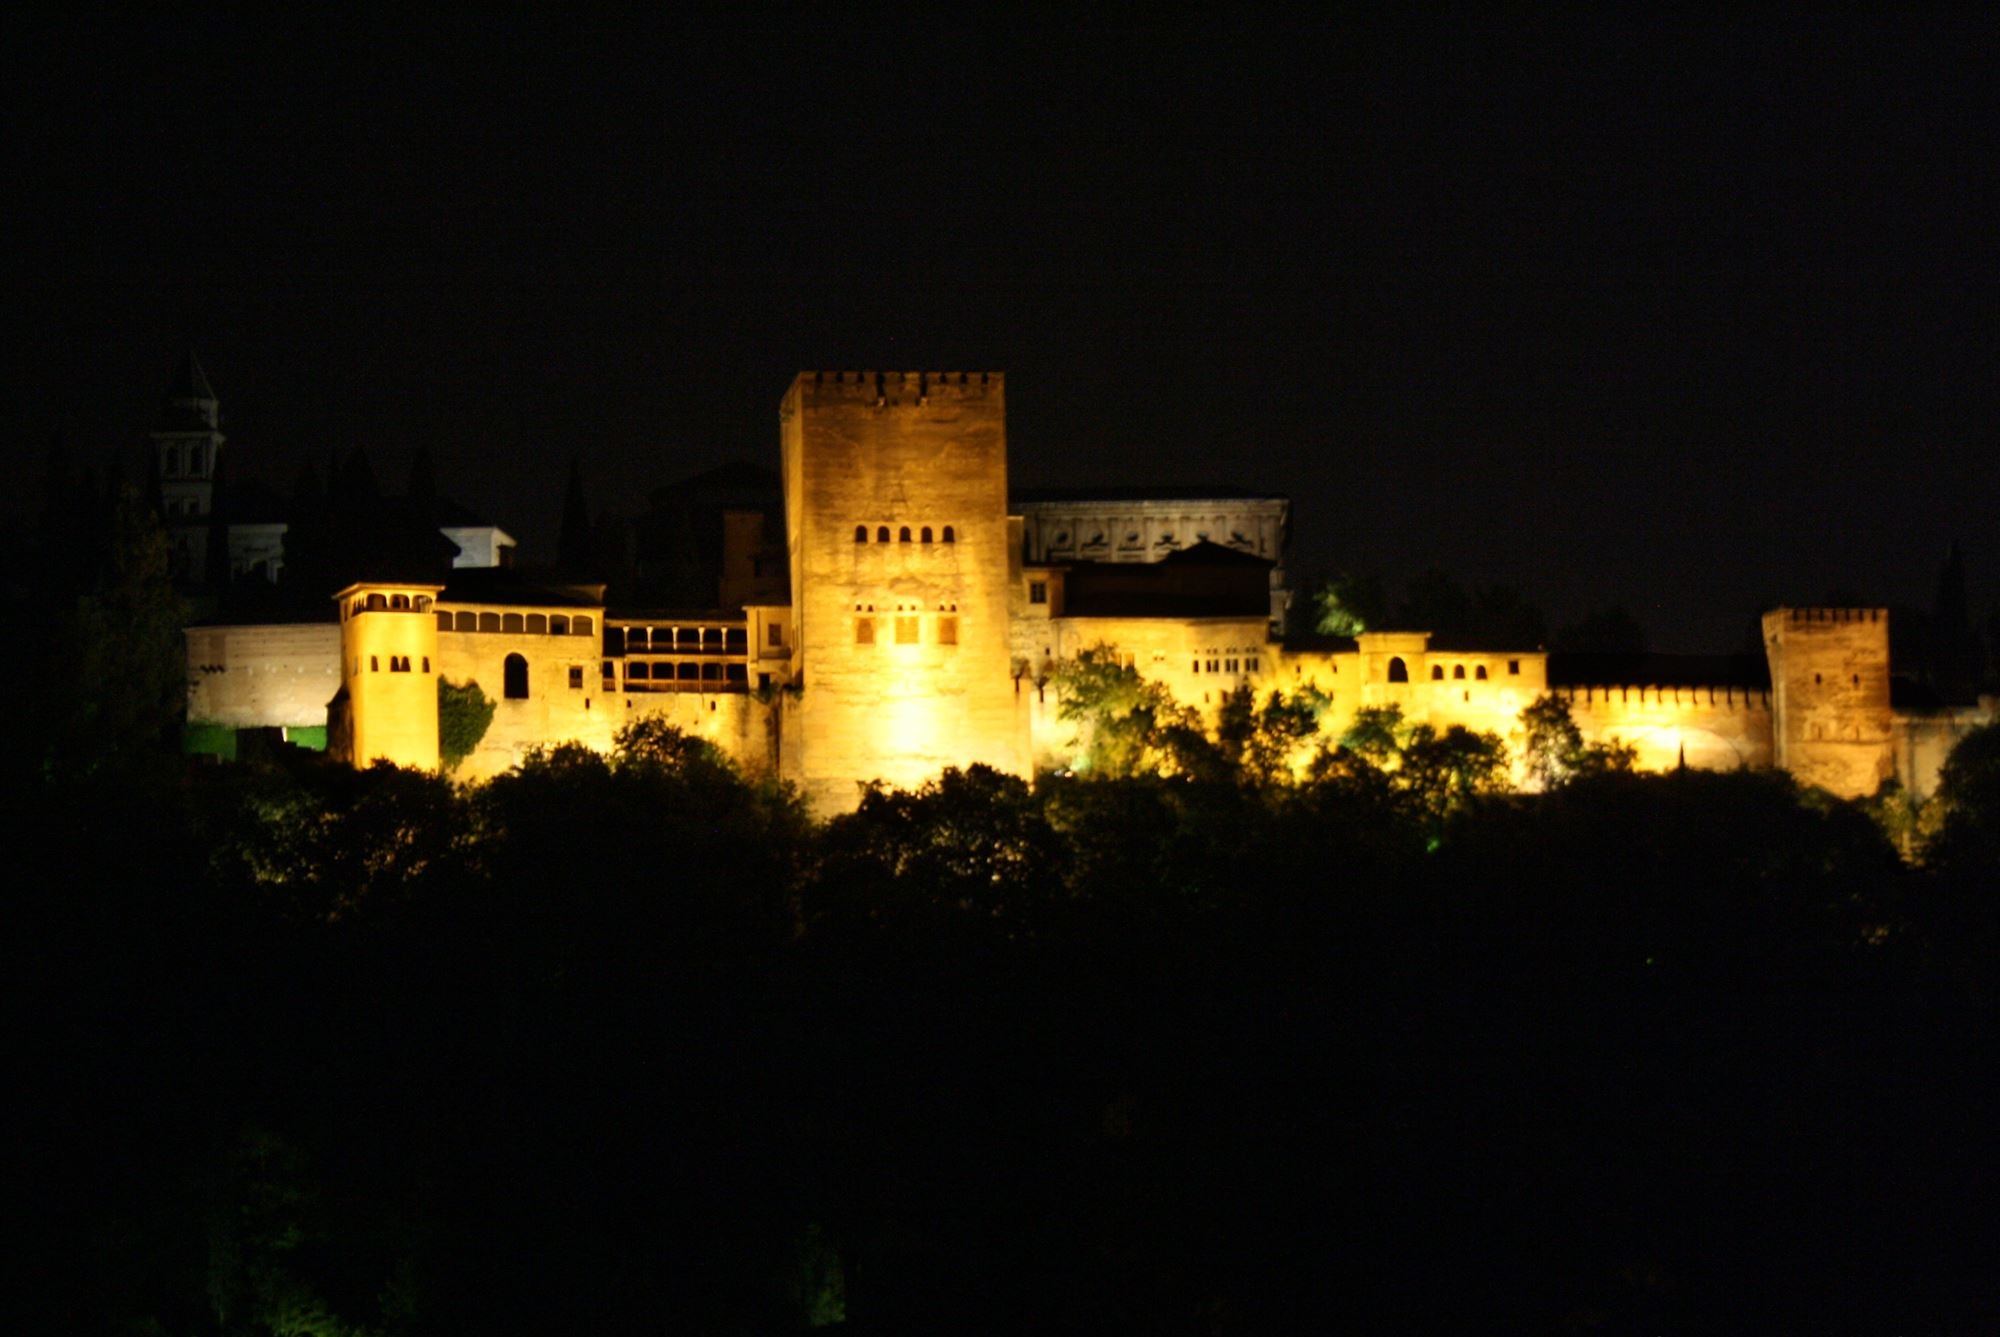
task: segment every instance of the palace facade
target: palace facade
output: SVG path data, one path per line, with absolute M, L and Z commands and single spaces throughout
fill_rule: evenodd
M 1224 489 L 1067 496 L 1009 493 L 1004 377 L 999 373 L 803 372 L 779 404 L 783 542 L 764 513 L 724 511 L 713 608 L 648 608 L 607 603 L 604 584 L 536 579 L 502 566 L 455 566 L 442 581 L 365 578 L 330 592 L 332 618 L 319 623 L 210 623 L 189 628 L 190 722 L 214 730 L 281 728 L 352 763 L 438 767 L 438 680 L 475 683 L 498 704 L 490 730 L 454 773 L 473 780 L 504 772 L 534 748 L 569 742 L 606 750 L 622 725 L 657 717 L 716 744 L 746 770 L 795 782 L 821 814 L 851 809 L 868 782 L 912 786 L 949 768 L 981 763 L 1024 776 L 1068 765 L 1074 729 L 1059 718 L 1055 666 L 1097 648 L 1164 686 L 1212 724 L 1231 691 L 1314 688 L 1329 701 L 1321 727 L 1335 738 L 1362 706 L 1397 706 L 1408 721 L 1518 735 L 1520 711 L 1545 691 L 1564 696 L 1588 739 L 1630 743 L 1644 768 L 1780 768 L 1842 796 L 1870 795 L 1889 778 L 1926 793 L 1949 746 L 1993 708 L 1899 710 L 1892 697 L 1887 611 L 1877 608 L 1779 608 L 1764 616 L 1764 670 L 1701 671 L 1707 660 L 1567 670 L 1537 646 L 1449 649 L 1422 630 L 1365 632 L 1348 642 L 1286 640 L 1284 556 L 1290 518 L 1285 499 Z M 200 464 L 211 469 L 221 441 L 204 439 Z M 176 467 L 189 471 L 188 442 L 176 436 Z

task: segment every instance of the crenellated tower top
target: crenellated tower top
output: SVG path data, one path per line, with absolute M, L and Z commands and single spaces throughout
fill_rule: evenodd
M 879 407 L 925 404 L 934 400 L 973 400 L 994 397 L 1004 392 L 1004 373 L 996 371 L 859 371 L 807 371 L 799 373 L 793 384 L 801 394 L 819 402 L 838 401 L 870 403 Z

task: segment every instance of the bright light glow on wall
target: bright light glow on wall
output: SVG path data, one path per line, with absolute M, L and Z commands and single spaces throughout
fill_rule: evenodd
M 903 772 L 884 776 L 898 782 L 910 782 L 927 777 L 929 767 L 924 759 L 932 755 L 940 733 L 938 713 L 941 707 L 932 687 L 918 670 L 911 668 L 896 675 L 892 681 L 892 689 L 884 704 L 884 728 L 887 745 L 882 755 L 889 768 Z

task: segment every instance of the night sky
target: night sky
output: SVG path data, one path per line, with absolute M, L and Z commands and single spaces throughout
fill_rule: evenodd
M 1994 34 L 1902 19 L 1636 25 L 1437 19 L 1379 28 L 965 20 L 946 11 L 806 8 L 767 20 L 674 11 L 639 30 L 461 20 L 271 30 L 194 16 L 151 29 L 19 27 L 10 34 L 9 423 L 19 477 L 34 478 L 53 429 L 94 452 L 150 427 L 175 353 L 194 343 L 222 399 L 232 468 L 287 487 L 301 464 L 365 445 L 382 478 L 399 487 L 413 449 L 430 448 L 442 486 L 550 557 L 565 469 L 580 456 L 592 506 L 633 509 L 650 487 L 735 457 L 776 465 L 778 396 L 798 368 L 1005 369 L 1013 478 L 1024 485 L 1232 481 L 1294 498 L 1294 565 L 1516 583 L 1560 622 L 1622 602 L 1665 649 L 1733 649 L 1757 606 L 1829 596 L 1925 605 L 1949 541 L 1965 542 L 1975 610 L 1994 601 L 2000 290 Z

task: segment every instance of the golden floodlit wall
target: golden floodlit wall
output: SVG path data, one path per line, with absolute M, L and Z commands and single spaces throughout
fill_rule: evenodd
M 916 785 L 946 769 L 981 762 L 1019 775 L 1028 773 L 1026 714 L 1014 695 L 1009 652 L 1009 568 L 1004 383 L 999 373 L 808 372 L 797 376 L 783 399 L 780 416 L 793 608 L 795 703 L 787 710 L 787 731 L 795 734 L 795 774 L 816 812 L 853 808 L 864 782 Z
M 1768 769 L 1774 764 L 1772 718 L 1769 693 L 1735 686 L 1684 686 L 1646 684 L 1563 688 L 1558 694 L 1569 703 L 1572 718 L 1589 744 L 1621 743 L 1634 747 L 1637 770 L 1659 772 L 1685 765 L 1698 770 Z
M 598 608 L 551 608 L 525 605 L 440 604 L 437 624 L 451 618 L 453 630 L 436 632 L 443 675 L 454 683 L 475 682 L 497 706 L 486 736 L 455 773 L 467 779 L 484 779 L 517 764 L 533 747 L 575 742 L 603 751 L 609 748 L 620 718 L 616 706 L 606 702 L 601 677 L 602 616 Z
M 342 683 L 346 696 L 343 749 L 354 764 L 362 768 L 381 760 L 408 767 L 434 771 L 438 767 L 437 688 L 438 632 L 431 606 L 442 586 L 425 584 L 357 583 L 335 595 L 341 619 Z
M 607 658 L 602 587 L 574 587 L 569 606 L 436 603 L 439 585 L 357 584 L 340 593 L 338 626 L 190 628 L 190 719 L 237 728 L 328 721 L 331 750 L 361 766 L 379 758 L 432 770 L 438 763 L 436 679 L 476 683 L 497 705 L 487 736 L 455 774 L 479 780 L 518 764 L 531 749 L 572 742 L 607 751 L 625 723 L 655 717 L 715 744 L 747 771 L 797 782 L 818 814 L 850 810 L 867 782 L 913 787 L 949 768 L 981 763 L 1017 774 L 1066 765 L 1075 727 L 1061 720 L 1057 666 L 1095 648 L 1161 685 L 1213 727 L 1230 692 L 1313 691 L 1323 698 L 1321 737 L 1336 741 L 1363 708 L 1397 708 L 1408 723 L 1492 731 L 1519 751 L 1521 711 L 1548 689 L 1548 657 L 1540 651 L 1465 652 L 1434 648 L 1426 631 L 1362 632 L 1350 650 L 1291 650 L 1273 638 L 1266 617 L 1066 616 L 1064 566 L 1030 560 L 1022 519 L 1008 516 L 1004 380 L 999 373 L 804 373 L 793 380 L 780 406 L 790 604 L 744 600 L 743 616 L 621 613 Z M 1958 737 L 1993 716 L 1993 706 L 1898 716 L 1892 712 L 1886 609 L 1784 608 L 1762 620 L 1772 687 L 1599 685 L 1558 688 L 1586 742 L 1630 744 L 1641 770 L 1777 768 L 1846 798 L 1871 794 L 1891 776 L 1923 795 Z M 728 529 L 737 586 L 777 592 L 760 515 L 741 511 Z
M 1360 708 L 1396 708 L 1409 724 L 1427 724 L 1440 731 L 1456 726 L 1497 734 L 1510 741 L 1519 731 L 1519 713 L 1547 688 L 1546 655 L 1539 651 L 1496 652 L 1431 650 L 1428 632 L 1376 632 L 1362 634 L 1354 651 L 1280 651 L 1280 676 L 1288 692 L 1311 687 L 1329 701 L 1322 717 L 1322 733 L 1332 740 L 1343 734 Z

